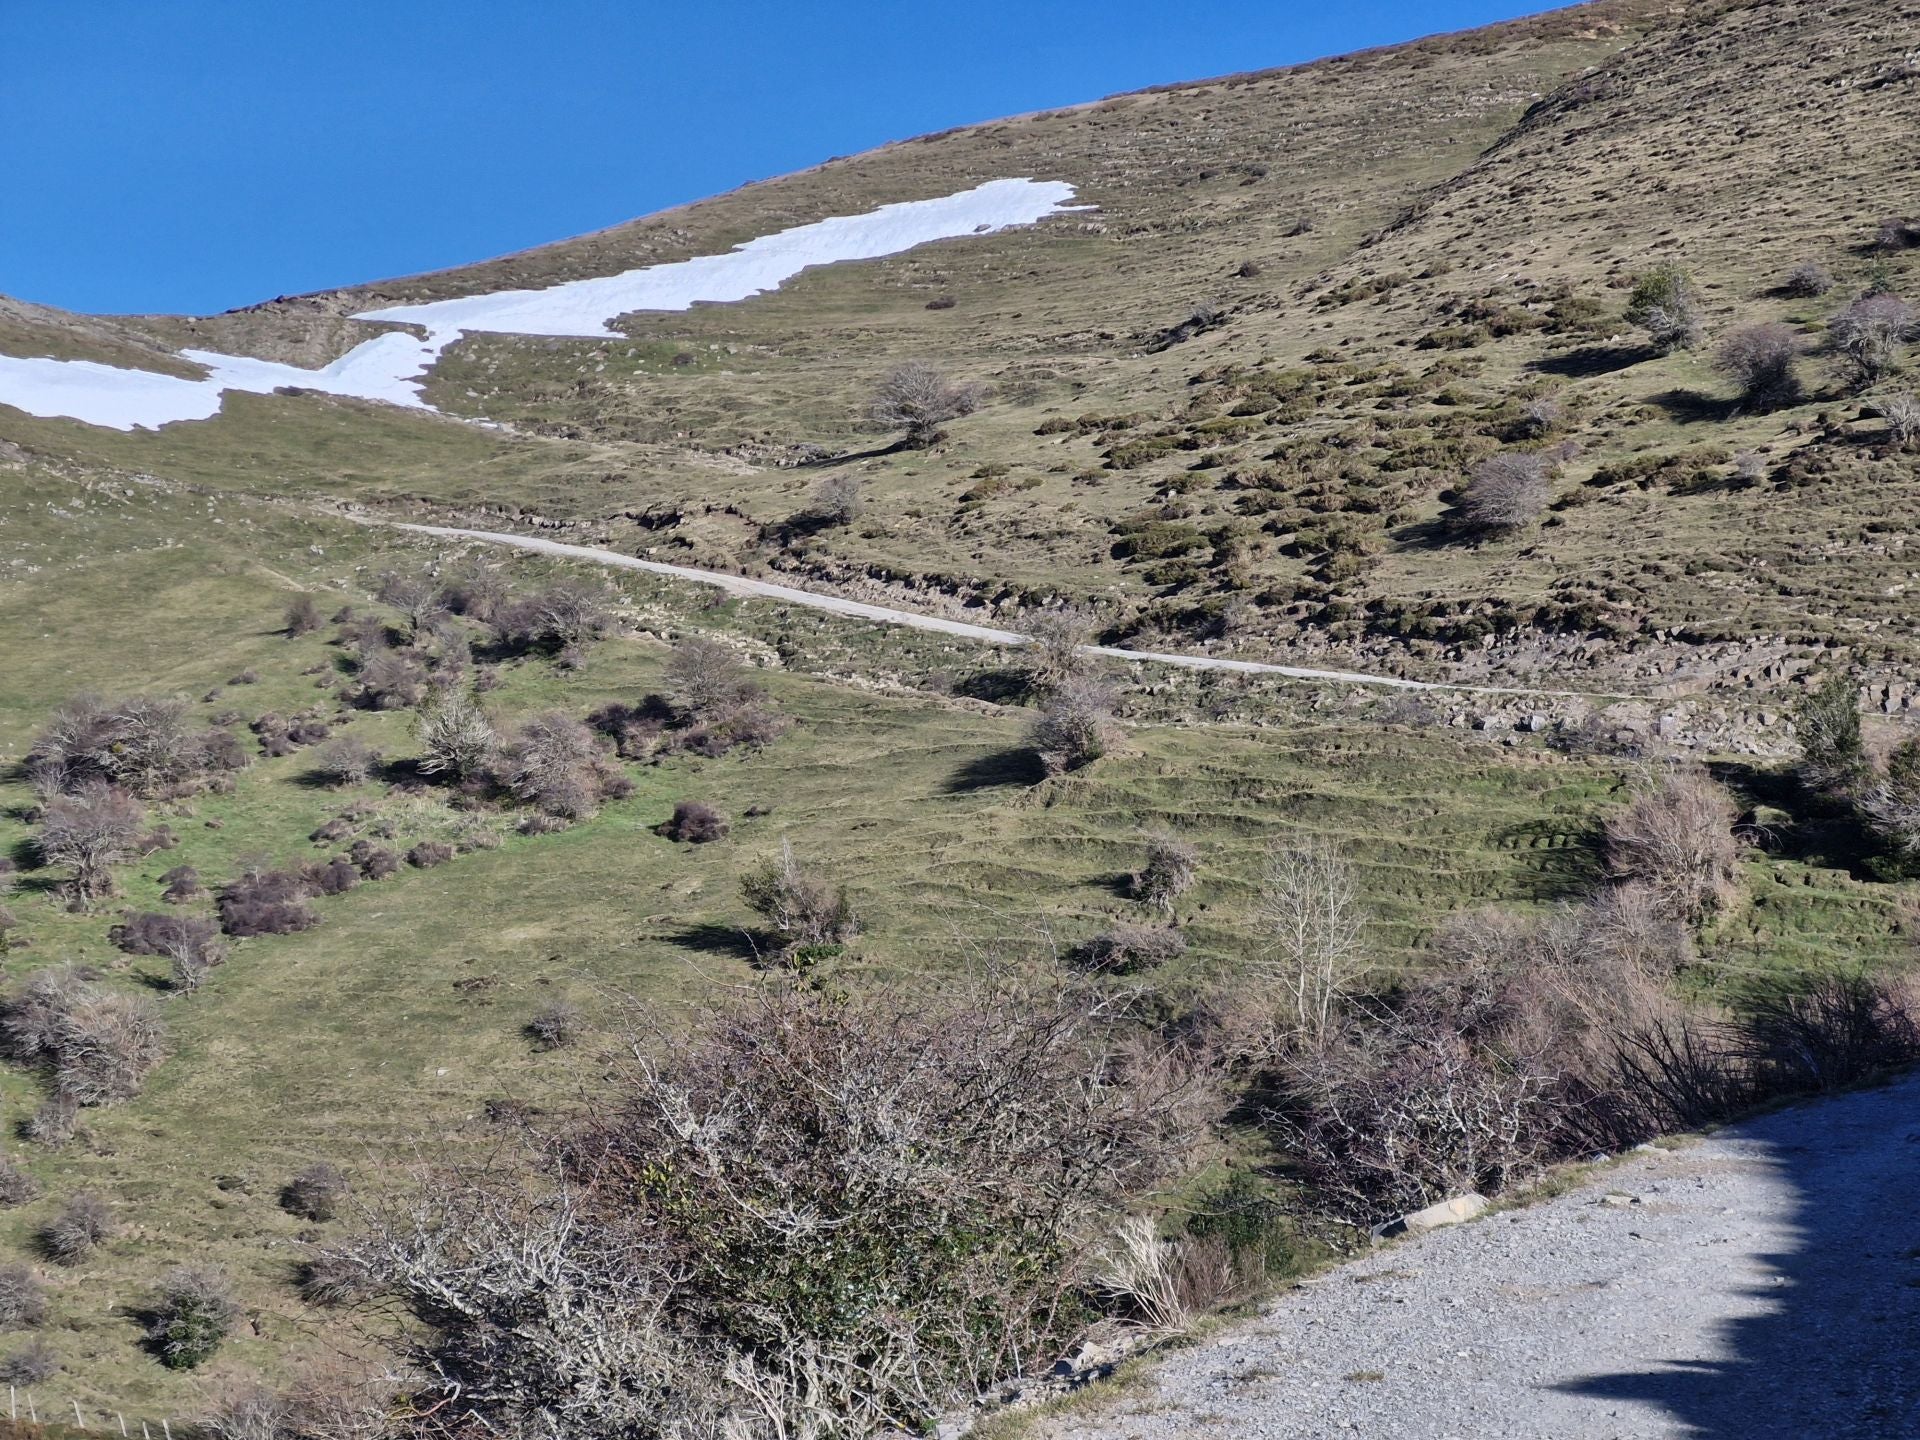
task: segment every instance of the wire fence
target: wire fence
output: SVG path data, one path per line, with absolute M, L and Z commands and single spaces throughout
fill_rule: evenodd
M 120 1411 L 101 1408 L 87 1409 L 76 1399 L 59 1400 L 29 1387 L 9 1385 L 7 1430 L 12 1434 L 64 1434 L 82 1431 L 130 1438 L 137 1434 L 144 1440 L 174 1440 L 170 1420 L 164 1418 L 156 1422 L 140 1419 L 130 1420 Z

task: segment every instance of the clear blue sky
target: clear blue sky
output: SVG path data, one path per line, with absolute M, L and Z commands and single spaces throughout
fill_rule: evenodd
M 1429 0 L 1425 3 L 1276 0 L 981 0 L 917 5 L 895 0 L 141 0 L 0 0 L 0 294 L 93 312 L 211 311 L 292 293 L 457 264 L 568 236 L 901 137 L 1156 84 L 1288 63 L 1551 8 L 1544 0 Z

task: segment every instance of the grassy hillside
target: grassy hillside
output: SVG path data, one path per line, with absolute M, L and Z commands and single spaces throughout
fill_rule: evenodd
M 1306 67 L 1160 89 L 905 142 L 604 232 L 469 268 L 204 316 L 105 320 L 0 308 L 0 351 L 175 369 L 190 344 L 317 364 L 351 344 L 351 310 L 599 275 L 718 250 L 779 228 L 1016 174 L 1070 181 L 1091 211 L 803 276 L 750 303 L 625 317 L 619 341 L 471 336 L 432 375 L 437 416 L 308 395 L 231 396 L 220 419 L 131 435 L 0 412 L 0 852 L 19 867 L 6 981 L 76 962 L 159 1007 L 168 1055 L 137 1099 L 94 1111 L 61 1147 L 22 1139 L 46 1080 L 21 1066 L 0 1072 L 6 1150 L 41 1186 L 38 1198 L 0 1213 L 0 1247 L 46 1277 L 59 1372 L 41 1393 L 152 1420 L 192 1414 L 224 1379 L 364 1349 L 363 1323 L 304 1305 L 296 1281 L 312 1245 L 347 1229 L 287 1214 L 278 1190 L 304 1164 L 335 1161 L 369 1198 L 405 1185 L 419 1157 L 509 1147 L 516 1118 L 595 1088 L 630 1004 L 671 1026 L 688 1005 L 763 974 L 739 880 L 789 840 L 850 894 L 865 930 L 817 974 L 824 987 L 950 976 L 1009 952 L 1042 966 L 1142 908 L 1126 888 L 1149 831 L 1171 828 L 1199 848 L 1200 883 L 1178 905 L 1187 947 L 1154 981 L 1170 1011 L 1233 987 L 1264 950 L 1255 899 L 1269 850 L 1304 835 L 1335 839 L 1357 868 L 1383 984 L 1428 962 L 1427 941 L 1451 913 L 1499 903 L 1537 914 L 1602 882 L 1602 827 L 1674 741 L 1708 763 L 1742 812 L 1737 901 L 1705 924 L 1681 988 L 1714 999 L 1912 957 L 1920 898 L 1873 867 L 1856 825 L 1808 796 L 1776 762 L 1802 682 L 1848 661 L 1863 668 L 1874 747 L 1909 732 L 1913 711 L 1910 530 L 1920 459 L 1893 446 L 1877 405 L 1910 379 L 1856 392 L 1806 357 L 1800 399 L 1768 411 L 1736 404 L 1706 345 L 1659 354 L 1623 318 L 1632 281 L 1661 258 L 1691 269 L 1713 334 L 1775 320 L 1816 346 L 1831 313 L 1867 287 L 1916 288 L 1917 253 L 1871 243 L 1917 159 L 1911 15 L 1883 4 L 1603 3 Z M 283 634 L 294 595 L 372 615 L 382 571 L 454 568 L 481 556 L 524 594 L 560 579 L 607 587 L 619 625 L 576 665 L 467 647 L 497 668 L 484 701 L 503 725 L 554 706 L 576 716 L 659 692 L 671 643 L 701 633 L 733 645 L 793 727 L 761 751 L 622 762 L 633 793 L 551 835 L 421 777 L 412 716 L 349 704 L 356 665 L 342 625 Z M 427 517 L 530 530 L 979 619 L 1065 596 L 1090 603 L 1115 642 L 1599 693 L 1570 700 L 1400 697 L 1353 687 L 1115 667 L 1122 741 L 1091 768 L 1044 778 L 1013 654 L 616 572 L 435 542 L 361 520 Z M 38 801 L 18 763 L 55 707 L 80 691 L 183 695 L 194 723 L 228 727 L 254 756 L 230 787 L 152 804 L 177 841 L 119 869 L 120 896 L 75 913 L 34 845 Z M 120 954 L 107 937 L 122 909 L 163 910 L 161 875 L 189 863 L 214 887 L 253 865 L 323 860 L 357 838 L 393 847 L 478 836 L 470 853 L 318 900 L 317 928 L 242 940 L 196 994 L 171 993 L 163 958 Z M 139 1311 L 175 1263 L 213 1264 L 232 1277 L 245 1318 L 208 1372 L 173 1374 L 141 1347 Z M 858 419 L 876 376 L 910 357 L 992 384 L 991 399 L 929 450 L 901 450 Z M 1558 460 L 1541 523 L 1500 539 L 1462 526 L 1457 491 L 1480 458 L 1553 449 Z M 247 723 L 304 711 L 381 752 L 386 768 L 346 789 L 318 781 L 313 747 L 264 757 Z M 46 1263 L 34 1236 L 81 1189 L 104 1195 L 121 1230 L 79 1268 Z M 709 802 L 733 821 L 726 840 L 693 847 L 657 833 L 679 800 Z M 865 507 L 842 527 L 790 524 L 825 479 L 856 477 Z M 522 1027 L 555 997 L 586 1009 L 585 1043 L 543 1052 Z M 1779 292 L 1799 260 L 1827 265 L 1836 286 L 1818 298 Z

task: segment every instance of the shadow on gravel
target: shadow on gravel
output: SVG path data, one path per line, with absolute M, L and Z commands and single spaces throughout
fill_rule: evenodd
M 1791 1250 L 1759 1254 L 1752 1285 L 1729 1292 L 1715 1356 L 1666 1355 L 1642 1371 L 1598 1376 L 1558 1387 L 1568 1393 L 1662 1408 L 1689 1437 L 1707 1440 L 1813 1439 L 1908 1440 L 1920 1435 L 1920 1208 L 1913 1202 L 1920 1183 L 1920 1084 L 1911 1078 L 1892 1086 L 1793 1109 L 1738 1127 L 1752 1143 L 1753 1164 L 1790 1189 Z M 1660 1334 L 1660 1315 L 1638 1317 L 1647 1335 Z

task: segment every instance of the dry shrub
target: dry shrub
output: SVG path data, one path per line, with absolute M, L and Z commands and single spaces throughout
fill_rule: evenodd
M 882 378 L 868 405 L 868 418 L 876 425 L 890 430 L 905 429 L 904 445 L 921 449 L 940 440 L 942 425 L 975 412 L 984 397 L 984 388 L 975 383 L 954 383 L 945 374 L 926 362 L 912 361 L 895 367 Z
M 542 814 L 572 821 L 591 814 L 607 790 L 609 782 L 619 777 L 608 765 L 589 727 L 563 712 L 554 709 L 528 719 L 502 749 L 494 767 L 501 786 L 518 799 L 535 807 Z
M 426 673 L 419 660 L 412 655 L 400 651 L 380 649 L 363 659 L 358 672 L 358 700 L 369 709 L 398 710 L 417 706 L 425 695 Z
M 626 1066 L 590 1118 L 535 1139 L 533 1154 L 566 1158 L 546 1181 L 493 1174 L 434 1178 L 409 1212 L 390 1217 L 355 1248 L 367 1269 L 433 1327 L 413 1359 L 429 1382 L 418 1409 L 453 1394 L 492 1432 L 661 1437 L 677 1433 L 869 1436 L 919 1430 L 993 1381 L 1048 1365 L 1083 1324 L 1074 1301 L 1093 1235 L 1185 1150 L 1194 1117 L 1180 1078 L 1130 1065 L 1087 1011 L 1056 994 L 993 989 L 965 995 L 764 993 L 715 1014 L 694 1033 Z
M 55 1353 L 43 1337 L 35 1337 L 22 1347 L 0 1358 L 0 1383 L 23 1388 L 43 1384 L 57 1374 L 61 1368 Z
M 110 701 L 93 694 L 79 694 L 64 703 L 30 747 L 24 769 L 43 794 L 68 793 L 99 784 L 113 784 L 146 796 L 172 791 L 199 779 L 208 767 L 207 735 L 193 731 L 187 721 L 188 702 L 182 697 L 129 696 Z
M 1058 775 L 1079 769 L 1102 757 L 1117 742 L 1119 731 L 1113 717 L 1112 691 L 1096 680 L 1084 676 L 1064 682 L 1053 692 L 1030 730 L 1029 742 L 1049 775 Z
M 410 848 L 406 855 L 407 863 L 417 869 L 432 868 L 451 860 L 455 854 L 453 845 L 435 841 L 422 841 Z
M 567 1048 L 578 1042 L 586 1032 L 586 1018 L 581 1008 L 571 1001 L 559 1000 L 548 1004 L 535 1013 L 527 1023 L 526 1032 L 539 1048 L 549 1050 Z
M 415 716 L 415 733 L 424 753 L 419 767 L 424 774 L 445 775 L 457 781 L 482 773 L 498 746 L 498 737 L 482 706 L 464 690 L 454 689 L 446 692 Z
M 303 593 L 296 596 L 290 601 L 284 613 L 284 632 L 288 638 L 295 638 L 312 632 L 320 628 L 323 620 L 315 596 Z
M 310 929 L 319 923 L 319 916 L 307 902 L 313 891 L 307 878 L 291 872 L 266 869 L 250 869 L 221 889 L 216 901 L 222 928 L 229 936 L 240 937 L 293 933 Z
M 1265 1277 L 1216 1237 L 1159 1238 L 1152 1217 L 1134 1214 L 1123 1219 L 1097 1261 L 1093 1287 L 1107 1302 L 1107 1308 L 1123 1314 L 1136 1324 L 1157 1335 L 1170 1336 L 1188 1332 L 1197 1318 L 1218 1307 L 1251 1294 Z
M 1704 335 L 1703 307 L 1690 274 L 1676 263 L 1664 260 L 1640 277 L 1630 297 L 1626 313 L 1627 319 L 1647 332 L 1655 347 L 1664 353 L 1690 348 L 1700 342 Z
M 28 1203 L 39 1195 L 39 1184 L 9 1157 L 0 1156 L 0 1207 L 12 1207 Z
M 1165 831 L 1157 831 L 1147 836 L 1145 861 L 1129 878 L 1129 887 L 1133 896 L 1171 918 L 1178 900 L 1190 890 L 1197 879 L 1198 851 L 1193 845 Z
M 1460 496 L 1461 509 L 1470 524 L 1486 530 L 1516 530 L 1532 524 L 1542 515 L 1551 497 L 1550 460 L 1538 452 L 1511 452 L 1488 457 L 1475 466 Z
M 1073 961 L 1080 967 L 1097 973 L 1121 975 L 1157 968 L 1183 955 L 1187 947 L 1184 935 L 1176 927 L 1120 923 L 1076 947 L 1072 954 Z
M 179 865 L 162 874 L 160 881 L 164 888 L 162 896 L 163 901 L 170 904 L 181 904 L 200 899 L 205 893 L 199 873 L 192 865 Z
M 814 489 L 806 516 L 821 526 L 838 527 L 849 525 L 861 514 L 864 507 L 860 477 L 852 472 L 842 472 L 823 479 Z
M 741 894 L 747 905 L 769 923 L 780 957 L 790 963 L 805 961 L 815 951 L 843 944 L 858 935 L 860 926 L 843 887 L 834 886 L 800 863 L 790 842 L 783 840 L 780 856 L 742 877 Z
M 117 1228 L 105 1199 L 95 1192 L 83 1191 L 69 1198 L 41 1228 L 37 1238 L 43 1253 L 56 1263 L 66 1266 L 77 1265 L 89 1257 L 96 1248 L 114 1235 Z
M 219 938 L 219 927 L 209 918 L 146 912 L 128 914 L 121 923 L 110 928 L 108 939 L 127 954 L 183 959 L 192 964 L 210 968 L 225 960 L 226 948 Z
M 152 1006 L 142 999 L 88 985 L 75 995 L 57 1025 L 51 1043 L 54 1079 L 58 1093 L 83 1107 L 110 1105 L 131 1099 L 163 1057 L 162 1029 Z
M 338 1167 L 328 1162 L 320 1161 L 305 1167 L 287 1182 L 280 1193 L 280 1205 L 290 1214 L 317 1222 L 324 1222 L 335 1218 L 349 1193 L 347 1177 Z
M 752 688 L 744 664 L 736 651 L 719 641 L 696 635 L 680 642 L 675 647 L 662 674 L 668 695 L 679 714 L 692 721 L 711 720 L 724 716 L 751 698 Z
M 1675 770 L 1655 783 L 1645 784 L 1624 812 L 1609 818 L 1606 824 L 1607 867 L 1616 880 L 1645 886 L 1665 915 L 1691 922 L 1724 908 L 1736 894 L 1739 842 L 1732 831 L 1739 811 L 1727 792 L 1702 771 Z
M 1020 627 L 1029 642 L 1022 651 L 1029 688 L 1040 694 L 1051 694 L 1069 682 L 1087 677 L 1092 658 L 1085 651 L 1094 640 L 1095 625 L 1092 614 L 1081 607 L 1058 603 L 1023 616 Z
M 1879 402 L 1879 410 L 1887 423 L 1889 439 L 1900 449 L 1909 450 L 1920 446 L 1920 393 L 1906 392 L 1888 396 Z
M 1775 322 L 1746 326 L 1727 335 L 1716 349 L 1715 367 L 1739 385 L 1743 399 L 1758 408 L 1770 408 L 1793 403 L 1799 396 L 1800 384 L 1795 368 L 1801 349 L 1799 337 L 1791 327 Z
M 1857 300 L 1830 320 L 1828 334 L 1829 346 L 1849 380 L 1859 389 L 1867 389 L 1900 368 L 1903 343 L 1920 328 L 1920 312 L 1897 295 L 1873 294 Z
M 1834 280 L 1831 272 L 1823 265 L 1813 260 L 1803 260 L 1790 269 L 1782 282 L 1781 289 L 1787 295 L 1800 298 L 1812 298 L 1824 295 L 1834 287 Z
M 676 803 L 672 816 L 659 827 L 659 833 L 670 840 L 695 844 L 709 843 L 724 838 L 729 832 L 729 822 L 721 812 L 702 802 L 684 800 Z
M 132 796 L 105 783 L 93 782 L 70 794 L 55 795 L 45 806 L 36 845 L 45 863 L 71 871 L 67 889 L 76 906 L 114 893 L 112 867 L 132 857 L 146 821 L 143 809 Z
M 43 1324 L 47 1318 L 48 1306 L 40 1279 L 29 1267 L 17 1264 L 0 1266 L 0 1328 L 32 1328 Z
M 315 758 L 314 773 L 324 783 L 335 786 L 344 786 L 365 783 L 380 760 L 380 756 L 361 740 L 351 736 L 341 736 L 330 741 L 321 747 Z

